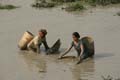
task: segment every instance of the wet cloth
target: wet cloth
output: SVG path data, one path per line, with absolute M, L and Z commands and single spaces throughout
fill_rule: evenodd
M 77 45 L 73 43 L 75 42 L 72 41 L 71 46 L 74 47 L 78 54 L 78 56 L 80 56 L 81 50 L 80 45 L 81 47 L 82 42 L 83 41 L 79 40 Z
M 53 45 L 49 50 L 48 48 L 47 54 L 50 54 L 59 53 L 59 48 L 60 50 L 61 42 L 59 38 Z
M 78 54 L 78 56 L 79 56 L 82 58 L 80 59 L 85 59 L 89 57 L 90 57 L 89 52 L 84 46 L 81 39 L 80 41 L 79 39 L 77 46 L 72 40 L 71 46 L 74 47 Z M 81 56 L 80 55 L 81 51 L 81 50 L 80 46 L 83 45 L 83 54 Z

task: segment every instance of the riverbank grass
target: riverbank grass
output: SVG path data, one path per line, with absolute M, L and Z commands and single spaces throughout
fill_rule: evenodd
M 65 10 L 70 12 L 73 11 L 81 11 L 86 9 L 86 8 L 82 3 L 78 2 L 71 2 L 73 3 L 69 3 L 65 8 Z
M 38 3 L 32 4 L 32 7 L 39 8 L 50 8 L 55 7 L 55 3 L 49 2 L 45 2 L 47 3 Z
M 70 12 L 73 11 L 80 11 L 84 10 L 88 8 L 89 5 L 89 7 L 93 6 L 91 7 L 96 7 L 97 5 L 104 6 L 111 4 L 119 4 L 120 2 L 120 0 L 35 0 L 35 1 L 32 5 L 32 7 L 39 8 L 51 8 L 61 5 L 65 6 L 65 7 L 61 9 L 63 9 Z
M 39 8 L 51 8 L 56 6 L 57 4 L 54 2 L 43 0 L 36 0 L 32 5 L 32 7 Z
M 8 10 L 15 9 L 19 7 L 12 5 L 4 5 L 0 4 L 0 10 L 6 10 L 4 9 Z

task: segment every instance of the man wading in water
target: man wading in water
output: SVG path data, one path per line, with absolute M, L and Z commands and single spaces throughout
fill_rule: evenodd
M 45 47 L 46 52 L 49 48 L 48 45 L 46 41 L 46 37 L 47 33 L 46 29 L 41 29 L 40 31 L 39 29 L 38 35 L 39 36 L 37 36 L 31 41 L 30 42 L 27 46 L 28 49 L 38 53 L 40 53 L 40 45 L 43 43 Z
M 73 40 L 70 47 L 65 51 L 65 53 L 60 56 L 59 59 L 63 59 L 61 58 L 66 55 L 72 48 L 73 47 L 74 47 L 78 54 L 79 61 L 76 63 L 79 64 L 80 63 L 85 59 L 89 57 L 92 57 L 94 54 L 89 53 L 89 51 L 85 49 L 81 39 L 80 40 L 80 36 L 78 32 L 75 32 L 72 34 Z

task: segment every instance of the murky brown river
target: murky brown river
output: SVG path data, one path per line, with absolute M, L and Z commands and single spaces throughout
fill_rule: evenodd
M 85 11 L 84 13 L 76 14 L 68 13 L 64 11 L 63 10 L 62 12 L 60 8 L 46 9 L 40 9 L 42 10 L 31 8 L 30 6 L 33 1 L 34 0 L 0 0 L 0 2 L 5 3 L 9 3 L 17 5 L 22 7 L 17 9 L 8 11 L 9 10 L 0 10 L 0 80 L 82 80 L 102 80 L 101 76 L 103 75 L 104 76 L 111 75 L 114 77 L 120 77 L 120 23 L 120 17 L 115 14 L 120 11 L 120 7 L 119 6 L 115 6 L 107 8 L 97 8 Z M 61 60 L 57 59 L 58 55 L 45 55 L 44 49 L 43 48 L 41 54 L 36 54 L 31 52 L 21 51 L 17 48 L 17 44 L 19 40 L 24 32 L 24 31 L 28 30 L 34 33 L 36 35 L 39 28 L 46 28 L 48 31 L 47 40 L 49 45 L 52 46 L 53 43 L 59 38 L 61 38 L 62 43 L 61 50 L 60 48 L 61 54 L 68 47 L 72 39 L 71 36 L 72 32 L 77 31 L 83 36 L 88 35 L 93 37 L 95 41 L 95 48 L 96 54 L 94 59 L 89 59 L 78 65 L 75 65 L 75 64 L 77 60 L 76 59 L 71 57 Z M 78 54 L 73 50 L 67 55 L 69 56 L 73 55 L 75 56 Z

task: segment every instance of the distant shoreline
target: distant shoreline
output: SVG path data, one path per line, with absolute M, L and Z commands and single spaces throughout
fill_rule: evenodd
M 52 1 L 46 0 L 35 0 L 35 1 L 32 5 L 32 7 L 37 8 L 52 8 L 60 5 L 64 6 L 60 9 L 70 12 L 77 11 L 82 11 L 88 9 L 90 7 L 102 6 L 105 7 L 111 5 L 113 5 L 120 4 L 120 1 L 116 0 L 85 0 L 87 1 L 81 0 L 82 1 L 76 0 L 50 0 Z

